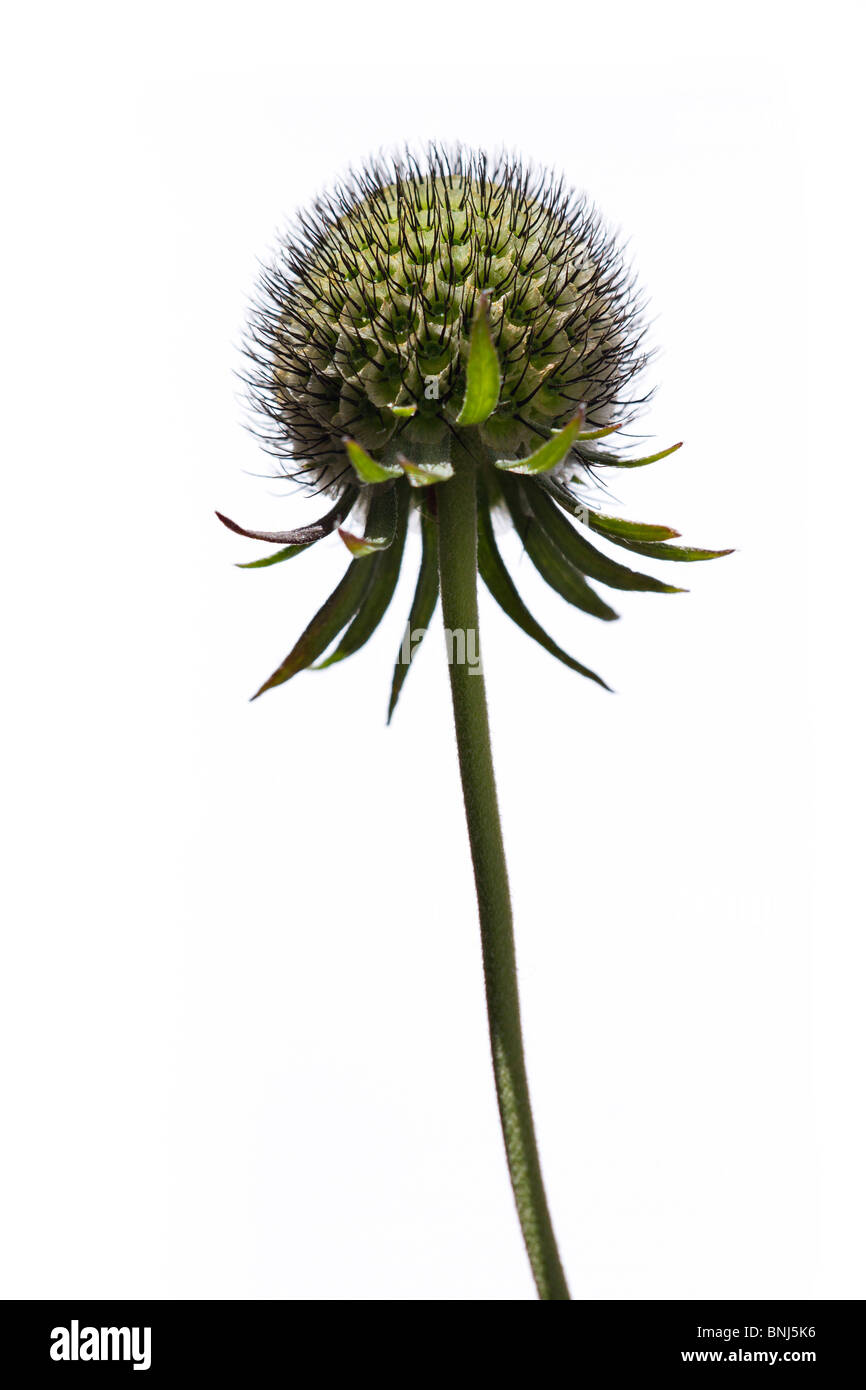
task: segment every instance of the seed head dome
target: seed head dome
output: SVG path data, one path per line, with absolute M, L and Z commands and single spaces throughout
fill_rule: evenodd
M 507 158 L 490 163 L 485 154 L 429 148 L 422 163 L 411 155 L 371 163 L 302 215 L 292 233 L 282 239 L 274 265 L 263 274 L 248 339 L 251 389 L 266 446 L 282 460 L 288 472 L 318 488 L 331 486 L 346 474 L 346 434 L 387 466 L 401 453 L 423 462 L 442 460 L 463 400 L 471 327 L 481 294 L 486 292 L 491 333 L 503 378 L 496 409 L 479 427 L 475 446 L 491 457 L 522 457 L 585 406 L 587 425 L 599 427 L 623 418 L 634 403 L 629 388 L 644 361 L 635 295 L 622 256 L 592 207 L 551 176 Z

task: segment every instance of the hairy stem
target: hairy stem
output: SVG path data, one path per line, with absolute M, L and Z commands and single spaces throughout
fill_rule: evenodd
M 437 488 L 441 591 L 458 753 L 479 912 L 487 1006 L 495 1084 L 508 1165 L 520 1223 L 540 1299 L 566 1300 L 570 1299 L 547 1206 L 533 1124 L 523 1050 L 510 896 L 495 782 L 484 677 L 479 662 L 472 659 L 481 652 L 478 645 L 476 472 L 468 455 L 455 460 L 455 477 Z

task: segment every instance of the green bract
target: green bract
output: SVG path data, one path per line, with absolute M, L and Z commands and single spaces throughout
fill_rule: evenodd
M 506 508 L 538 572 L 571 604 L 605 620 L 617 616 L 589 581 L 620 589 L 675 592 L 675 587 L 621 565 L 590 542 L 585 532 L 652 559 L 698 560 L 728 553 L 672 546 L 672 529 L 626 522 L 587 509 L 580 490 L 593 471 L 650 463 L 672 449 L 637 460 L 601 444 L 635 413 L 634 381 L 645 363 L 636 299 L 621 256 L 594 211 L 553 177 L 506 158 L 491 164 L 483 154 L 428 149 L 426 156 L 372 164 L 304 214 L 262 280 L 248 335 L 249 383 L 263 442 L 281 460 L 287 475 L 337 500 L 319 523 L 288 532 L 251 532 L 221 517 L 235 531 L 279 544 L 282 549 L 248 567 L 277 564 L 338 528 L 353 557 L 346 576 L 262 691 L 319 661 L 328 666 L 362 647 L 382 619 L 397 582 L 410 513 L 420 509 L 424 542 L 422 568 L 412 616 L 428 622 L 436 603 L 436 496 L 460 468 L 475 470 L 480 504 L 479 572 L 493 595 L 519 626 L 572 668 L 596 678 L 551 640 L 525 609 L 495 544 L 489 508 Z M 406 673 L 401 655 L 393 681 L 391 711 Z

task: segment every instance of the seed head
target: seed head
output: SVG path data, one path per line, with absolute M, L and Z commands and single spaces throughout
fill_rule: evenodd
M 569 422 L 583 404 L 588 425 L 597 429 L 624 417 L 634 404 L 629 388 L 645 361 L 633 286 L 616 245 L 586 201 L 549 175 L 507 158 L 491 163 L 483 153 L 431 149 L 422 164 L 411 155 L 371 163 L 302 215 L 294 232 L 282 240 L 275 263 L 263 275 L 249 333 L 250 385 L 264 441 L 293 475 L 316 487 L 331 486 L 347 473 L 343 436 L 349 435 L 380 462 L 393 466 L 400 454 L 422 462 L 439 462 L 447 453 L 464 396 L 471 329 L 482 293 L 502 376 L 497 408 L 479 425 L 475 447 L 490 459 L 528 455 L 545 435 Z
M 410 154 L 372 162 L 303 214 L 262 277 L 247 336 L 248 383 L 261 439 L 291 478 L 337 499 L 319 522 L 287 532 L 250 531 L 221 516 L 230 529 L 283 547 L 248 567 L 264 567 L 292 557 L 337 528 L 353 558 L 344 578 L 260 692 L 315 664 L 335 642 L 322 666 L 341 660 L 363 647 L 386 612 L 399 576 L 411 509 L 421 513 L 422 555 L 416 592 L 393 680 L 390 711 L 438 598 L 437 495 L 459 469 L 472 468 L 478 484 L 478 571 L 495 599 L 522 630 L 569 667 L 603 685 L 603 681 L 561 649 L 528 612 L 498 549 L 490 512 L 497 508 L 509 514 L 537 571 L 569 604 L 606 621 L 618 616 L 589 581 L 614 589 L 680 592 L 658 578 L 633 571 L 591 543 L 586 533 L 652 559 L 695 561 L 730 553 L 672 545 L 678 533 L 668 527 L 630 522 L 590 508 L 585 481 L 606 468 L 631 468 L 662 459 L 679 444 L 640 459 L 616 454 L 606 442 L 643 403 L 634 383 L 646 362 L 636 294 L 619 249 L 591 207 L 552 176 L 506 157 L 491 163 L 484 154 L 429 147 L 422 161 Z

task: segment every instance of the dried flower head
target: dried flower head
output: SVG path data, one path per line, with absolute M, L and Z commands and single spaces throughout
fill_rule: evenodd
M 617 246 L 587 202 L 551 176 L 507 157 L 491 163 L 483 153 L 429 149 L 421 161 L 409 153 L 390 161 L 374 161 L 303 215 L 262 278 L 248 333 L 249 384 L 262 440 L 290 477 L 336 501 L 319 523 L 288 532 L 252 532 L 222 518 L 233 530 L 284 546 L 257 566 L 287 559 L 338 527 L 353 557 L 346 576 L 262 691 L 312 665 L 337 641 L 325 665 L 348 656 L 367 641 L 387 609 L 399 576 L 410 508 L 421 511 L 422 564 L 408 630 L 425 630 L 437 601 L 436 494 L 461 467 L 477 470 L 479 506 L 478 569 L 489 590 L 519 626 L 572 668 L 604 684 L 556 645 L 525 609 L 496 545 L 489 509 L 504 503 L 536 568 L 569 603 L 605 620 L 617 616 L 589 581 L 620 589 L 677 592 L 673 586 L 625 567 L 588 540 L 588 531 L 630 551 L 664 560 L 699 560 L 726 553 L 670 545 L 677 532 L 609 517 L 589 507 L 580 488 L 593 470 L 651 463 L 673 449 L 639 459 L 618 456 L 603 442 L 621 428 L 644 400 L 633 393 L 646 358 L 634 287 Z M 392 712 L 411 656 L 402 648 L 390 700 Z M 363 519 L 348 525 L 353 510 Z

